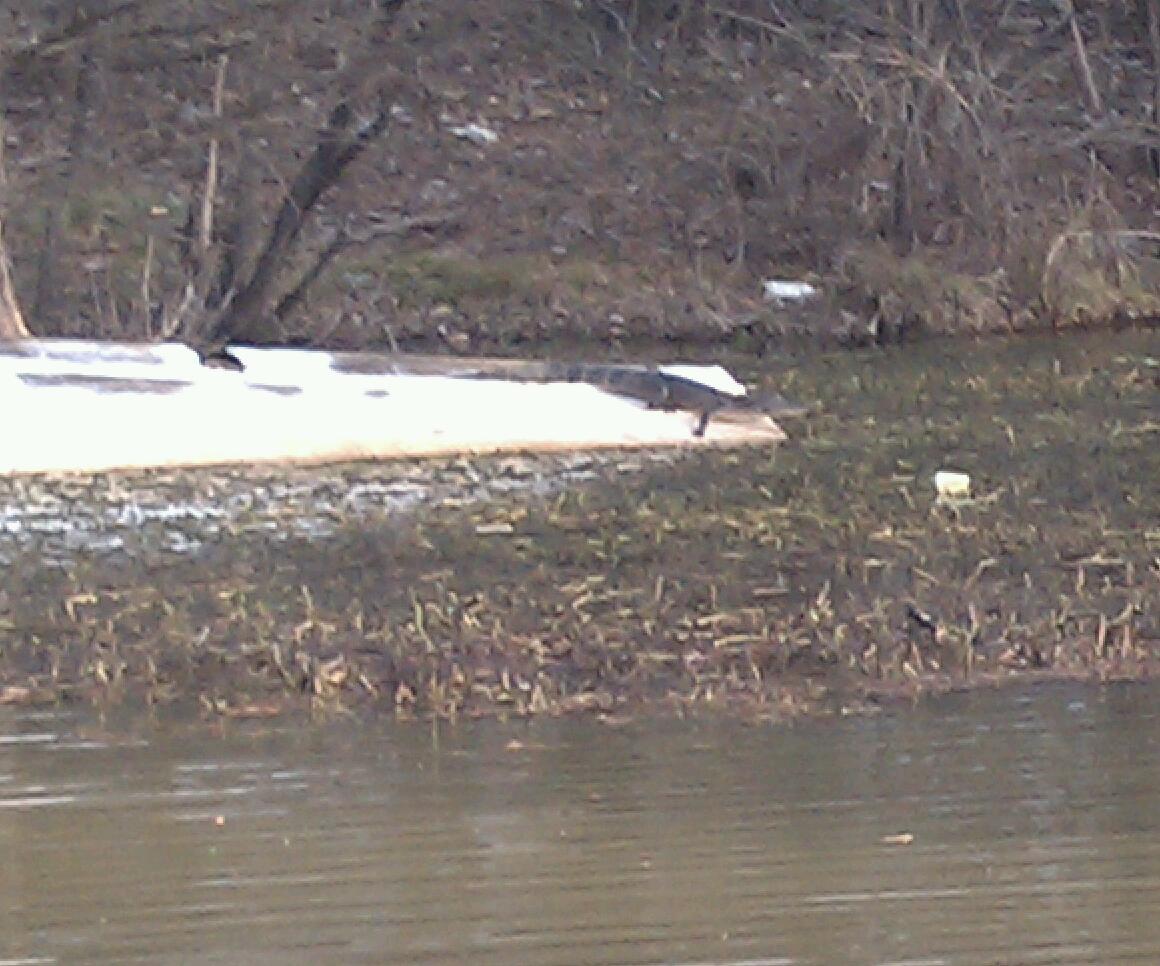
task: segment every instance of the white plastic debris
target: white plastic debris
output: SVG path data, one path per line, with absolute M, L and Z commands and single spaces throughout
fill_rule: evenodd
M 963 472 L 947 470 L 940 470 L 934 474 L 934 484 L 938 496 L 943 499 L 969 499 L 971 491 L 971 479 L 969 475 Z
M 773 301 L 783 304 L 788 302 L 799 303 L 818 294 L 817 288 L 809 283 L 800 281 L 771 279 L 763 281 L 763 295 L 766 301 Z
M 499 139 L 498 133 L 484 126 L 474 123 L 450 128 L 451 133 L 457 137 L 468 140 L 477 145 L 483 146 L 494 143 Z

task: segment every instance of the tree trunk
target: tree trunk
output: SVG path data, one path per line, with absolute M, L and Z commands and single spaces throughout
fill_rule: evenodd
M 1154 177 L 1160 178 L 1160 149 L 1157 145 L 1157 136 L 1154 130 L 1160 123 L 1160 15 L 1153 0 L 1141 0 L 1150 44 L 1153 90 L 1151 120 L 1154 129 L 1147 149 L 1149 164 Z
M 11 276 L 11 267 L 3 230 L 3 216 L 0 214 L 0 340 L 9 339 L 28 338 L 30 333 L 24 321 Z M 0 202 L 7 203 L 7 184 L 5 162 L 3 153 L 4 133 L 2 123 L 0 123 Z
M 21 312 L 12 281 L 6 245 L 3 240 L 3 225 L 0 221 L 0 340 L 26 338 L 30 336 Z

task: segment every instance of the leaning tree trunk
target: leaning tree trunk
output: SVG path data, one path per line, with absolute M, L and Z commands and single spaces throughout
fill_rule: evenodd
M 3 239 L 3 224 L 0 220 L 0 340 L 7 339 L 28 338 L 30 334 L 25 324 L 13 286 L 6 244 Z
M 31 335 L 25 324 L 12 280 L 11 267 L 4 235 L 3 215 L 0 215 L 0 340 L 5 339 L 27 338 Z M 3 155 L 4 131 L 0 123 L 0 203 L 6 203 L 8 198 L 5 160 Z

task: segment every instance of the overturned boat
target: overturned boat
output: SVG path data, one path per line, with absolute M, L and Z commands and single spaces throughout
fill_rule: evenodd
M 27 340 L 0 343 L 0 406 L 6 414 L 0 432 L 0 474 L 231 464 L 321 462 L 511 452 L 556 452 L 579 449 L 775 444 L 786 437 L 774 417 L 799 414 L 802 409 L 777 396 L 753 397 L 721 366 L 568 364 L 396 354 L 350 353 L 278 348 L 229 347 L 239 366 L 226 369 L 203 366 L 194 351 L 181 344 L 140 345 L 70 340 Z

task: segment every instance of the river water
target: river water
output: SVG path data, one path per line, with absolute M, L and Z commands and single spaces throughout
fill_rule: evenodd
M 615 727 L 585 719 L 431 727 L 361 720 L 303 728 L 144 722 L 137 718 L 111 725 L 81 717 L 5 710 L 0 723 L 0 962 L 9 963 L 709 963 L 1150 963 L 1160 961 L 1160 719 L 1155 686 L 1049 686 L 951 696 L 874 717 L 755 727 L 720 720 L 626 721 Z

